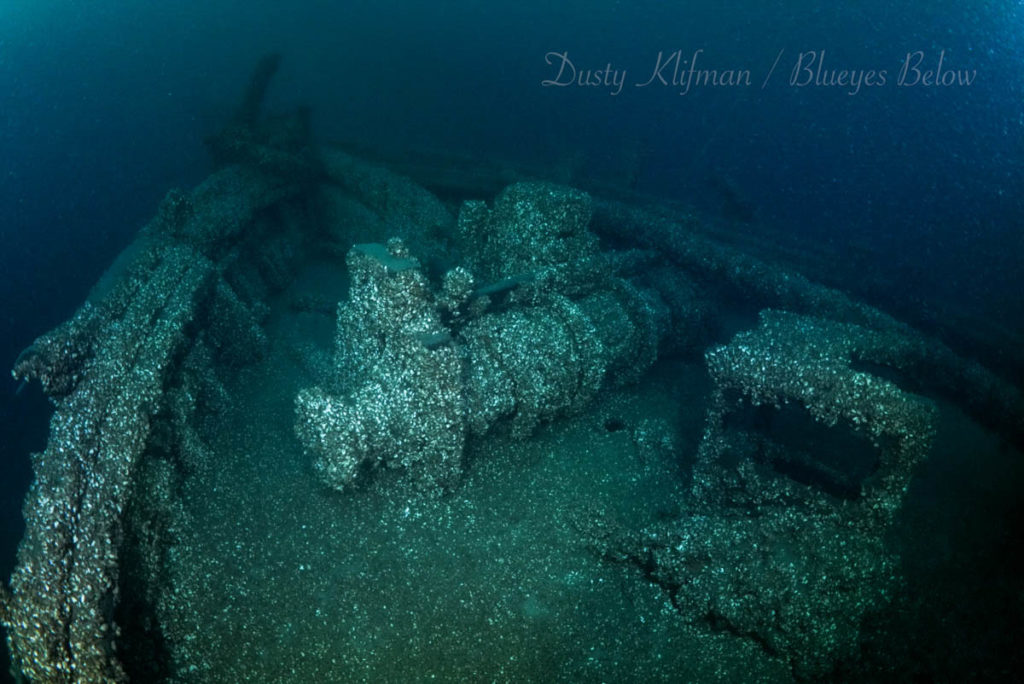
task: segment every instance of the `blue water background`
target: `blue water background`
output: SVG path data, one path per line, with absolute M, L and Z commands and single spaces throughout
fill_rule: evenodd
M 535 168 L 569 167 L 610 182 L 629 177 L 636 190 L 713 209 L 707 179 L 723 177 L 754 212 L 755 222 L 783 232 L 793 243 L 869 254 L 897 309 L 965 309 L 1018 333 L 1024 329 L 1021 265 L 1024 246 L 1024 8 L 1020 2 L 922 3 L 699 2 L 464 2 L 242 2 L 235 0 L 166 3 L 5 1 L 0 6 L 0 366 L 7 367 L 32 339 L 69 316 L 104 269 L 172 187 L 190 187 L 210 170 L 201 140 L 224 122 L 259 56 L 277 50 L 285 57 L 267 103 L 271 110 L 310 104 L 317 136 L 400 153 L 412 149 L 509 160 Z M 27 453 L 45 444 L 47 404 L 34 387 L 16 395 L 13 380 L 0 382 L 0 575 L 8 576 L 21 530 L 20 504 L 29 476 Z M 684 96 L 671 86 L 636 88 L 649 78 L 659 51 L 689 56 L 699 48 L 704 68 L 752 70 L 751 88 L 696 88 Z M 846 88 L 790 87 L 786 80 L 798 53 L 825 50 L 830 68 L 887 69 L 889 84 L 850 95 Z M 952 88 L 896 87 L 894 80 L 907 53 L 921 50 L 930 69 L 944 50 L 948 68 L 977 70 L 973 86 Z M 604 87 L 541 87 L 556 74 L 544 61 L 548 52 L 566 53 L 579 68 L 626 68 L 626 85 L 617 96 Z M 767 88 L 760 83 L 782 49 L 782 58 Z

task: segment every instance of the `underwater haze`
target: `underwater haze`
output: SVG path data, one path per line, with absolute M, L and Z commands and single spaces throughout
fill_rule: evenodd
M 230 122 L 255 65 L 270 52 L 282 58 L 263 107 L 269 116 L 308 106 L 314 143 L 338 147 L 409 176 L 453 209 L 464 199 L 495 199 L 459 195 L 440 171 L 545 180 L 639 206 L 662 206 L 697 217 L 709 237 L 783 265 L 897 318 L 1021 390 L 1024 380 L 1024 3 L 1009 0 L 959 3 L 720 1 L 685 2 L 624 1 L 250 2 L 227 0 L 157 3 L 2 0 L 0 9 L 0 364 L 10 368 L 35 338 L 68 319 L 172 188 L 192 189 L 216 168 L 205 142 Z M 25 528 L 21 509 L 33 475 L 30 454 L 45 450 L 53 406 L 36 384 L 9 380 L 0 395 L 0 579 L 10 578 Z M 530 476 L 546 482 L 509 496 L 515 484 L 485 448 L 476 445 L 466 491 L 503 499 L 490 514 L 477 512 L 482 533 L 460 516 L 482 504 L 470 494 L 432 521 L 431 535 L 460 535 L 451 546 L 473 558 L 472 533 L 499 535 L 504 509 L 547 505 L 575 475 L 562 463 L 546 464 Z M 344 507 L 355 529 L 327 544 L 339 556 L 365 547 L 390 562 L 402 557 L 402 534 L 373 541 L 373 517 Z M 642 477 L 675 478 L 675 462 L 691 464 L 706 411 L 702 402 L 675 442 L 690 445 L 629 483 L 614 482 L 606 492 L 643 497 Z M 678 401 L 712 391 L 701 351 L 684 360 L 687 390 L 657 385 L 652 395 Z M 1021 532 L 1018 521 L 995 530 L 983 556 L 1001 582 L 1021 569 L 994 550 Z M 991 435 L 972 423 L 955 442 L 1015 454 L 1024 440 Z M 516 610 L 560 636 L 545 615 L 560 610 L 534 594 L 513 601 Z M 531 455 L 556 450 L 587 427 L 573 423 L 542 434 Z M 613 426 L 641 417 L 619 407 L 626 398 L 602 397 L 597 425 Z M 1010 676 L 1002 642 L 977 657 L 985 677 Z M 676 484 L 665 486 L 632 522 L 669 516 Z M 724 314 L 706 344 L 726 344 L 748 312 Z M 626 669 L 559 669 L 555 678 L 601 680 Z M 294 393 L 314 383 L 288 380 L 288 401 L 266 403 L 284 412 L 290 441 Z M 331 516 L 306 500 L 290 516 L 324 522 Z M 285 469 L 299 479 L 308 467 L 297 441 Z M 598 481 L 607 453 L 579 470 L 578 477 Z M 1020 483 L 1018 465 L 979 477 Z M 998 625 L 1022 626 L 1022 607 L 1016 604 Z M 232 423 L 240 432 L 261 430 L 251 415 Z M 551 532 L 551 548 L 572 544 L 562 528 Z M 257 477 L 266 467 L 240 464 L 232 473 Z M 397 652 L 395 642 L 375 632 L 381 652 Z M 661 605 L 647 593 L 621 605 Z M 390 638 L 407 638 L 416 630 L 403 624 Z M 380 516 L 403 514 L 387 500 Z M 529 651 L 544 639 L 514 642 Z M 343 599 L 372 600 L 355 589 Z M 1008 521 L 1013 513 L 1000 508 L 993 518 Z M 625 653 L 607 645 L 608 661 Z

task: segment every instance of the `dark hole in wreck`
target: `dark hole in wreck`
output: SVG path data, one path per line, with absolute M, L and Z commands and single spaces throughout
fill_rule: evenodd
M 735 409 L 725 416 L 725 429 L 739 431 L 745 435 L 749 453 L 759 467 L 839 499 L 850 500 L 859 499 L 865 486 L 870 485 L 879 465 L 879 447 L 871 443 L 865 434 L 846 422 L 833 426 L 828 426 L 815 419 L 805 407 L 795 402 L 789 402 L 777 407 L 768 404 L 755 406 L 746 400 L 738 400 Z M 733 466 L 741 454 L 733 453 L 729 457 Z

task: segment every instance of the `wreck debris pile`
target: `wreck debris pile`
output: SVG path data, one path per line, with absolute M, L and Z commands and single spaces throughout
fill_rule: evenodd
M 669 593 L 677 610 L 691 622 L 753 638 L 770 654 L 787 660 L 797 677 L 816 680 L 856 655 L 863 616 L 884 607 L 900 582 L 898 558 L 886 549 L 882 537 L 902 503 L 915 466 L 927 456 L 934 431 L 936 409 L 931 401 L 904 391 L 885 378 L 856 369 L 852 364 L 870 362 L 899 370 L 913 344 L 891 332 L 882 333 L 861 326 L 766 309 L 758 327 L 705 354 L 714 386 L 691 485 L 691 508 L 681 520 L 620 539 L 603 548 L 608 557 L 637 563 Z M 771 412 L 785 411 L 794 405 L 831 432 L 848 429 L 861 436 L 870 468 L 859 472 L 850 465 L 852 454 L 844 452 L 836 464 L 819 460 L 838 448 L 835 443 L 807 451 L 799 445 L 779 443 L 772 429 Z M 751 422 L 738 417 L 746 408 L 770 413 Z M 803 440 L 812 430 L 803 427 L 797 436 Z
M 679 497 L 683 514 L 645 529 L 606 533 L 612 522 L 598 519 L 595 538 L 606 558 L 636 566 L 667 592 L 676 611 L 693 625 L 751 640 L 806 680 L 822 679 L 855 656 L 866 615 L 885 607 L 901 581 L 899 559 L 883 542 L 901 507 L 915 468 L 930 452 L 937 412 L 934 402 L 892 381 L 947 398 L 1019 444 L 1024 431 L 1024 403 L 1017 388 L 885 314 L 798 274 L 704 236 L 695 222 L 600 200 L 576 189 L 540 182 L 511 184 L 490 203 L 471 198 L 456 213 L 417 183 L 336 149 L 314 150 L 305 113 L 271 119 L 260 117 L 261 102 L 279 61 L 274 55 L 261 62 L 234 119 L 208 143 L 218 168 L 191 193 L 172 191 L 70 320 L 34 341 L 14 362 L 15 380 L 38 380 L 56 406 L 46 450 L 33 456 L 35 479 L 24 508 L 27 527 L 10 588 L 0 585 L 0 622 L 7 626 L 15 666 L 29 679 L 41 681 L 125 681 L 133 674 L 188 669 L 194 628 L 175 621 L 188 612 L 189 596 L 176 594 L 161 566 L 184 519 L 179 477 L 201 478 L 217 467 L 218 451 L 204 441 L 235 402 L 222 376 L 261 360 L 272 347 L 267 332 L 272 296 L 290 286 L 311 250 L 345 258 L 351 287 L 338 307 L 332 350 L 289 347 L 316 383 L 295 396 L 295 432 L 323 483 L 340 490 L 353 489 L 374 469 L 394 469 L 409 477 L 396 497 L 449 491 L 460 481 L 466 444 L 499 431 L 526 439 L 545 421 L 584 410 L 604 387 L 637 380 L 664 354 L 703 351 L 718 307 L 759 313 L 758 325 L 703 353 L 712 387 L 689 489 Z M 677 439 L 662 419 L 643 419 L 630 438 L 642 461 L 676 462 Z M 149 672 L 145 645 L 175 640 L 167 659 Z M 336 301 L 308 292 L 304 311 L 318 317 Z M 158 614 L 125 617 L 134 600 Z
M 496 282 L 509 277 L 529 274 L 533 280 L 547 283 L 547 288 L 569 296 L 593 290 L 609 272 L 607 261 L 599 250 L 596 236 L 588 230 L 592 210 L 590 196 L 576 189 L 533 182 L 523 182 L 508 186 L 494 201 L 493 210 L 481 201 L 468 201 L 464 203 L 458 217 L 458 234 L 471 270 L 484 282 Z
M 536 183 L 512 186 L 497 199 L 493 211 L 478 203 L 465 204 L 459 220 L 468 253 L 476 242 L 470 236 L 489 235 L 468 262 L 496 283 L 478 288 L 472 270 L 460 266 L 446 273 L 439 293 L 432 292 L 420 266 L 401 241 L 355 246 L 347 260 L 352 281 L 349 301 L 339 307 L 335 384 L 342 394 L 319 388 L 302 391 L 297 398 L 297 435 L 316 456 L 318 473 L 337 489 L 353 484 L 361 471 L 377 466 L 412 466 L 429 488 L 445 488 L 460 471 L 465 432 L 478 436 L 507 421 L 514 436 L 528 437 L 540 422 L 586 406 L 608 374 L 619 380 L 634 377 L 655 361 L 660 338 L 667 332 L 668 311 L 656 293 L 641 289 L 611 273 L 587 228 L 590 196 L 565 188 Z
M 738 334 L 729 344 L 709 350 L 705 356 L 714 385 L 705 431 L 694 472 L 694 499 L 700 501 L 720 500 L 732 494 L 743 501 L 727 501 L 727 505 L 770 505 L 814 497 L 805 503 L 822 513 L 840 507 L 863 524 L 888 525 L 900 506 L 915 467 L 927 456 L 933 438 L 936 409 L 931 401 L 904 391 L 888 379 L 854 368 L 853 363 L 871 363 L 899 370 L 906 341 L 893 334 L 882 333 L 855 325 L 771 310 L 762 311 L 757 329 Z M 800 496 L 797 485 L 791 478 L 765 477 L 751 459 L 753 440 L 744 431 L 727 429 L 728 416 L 740 403 L 754 407 L 781 407 L 792 403 L 804 408 L 814 420 L 830 428 L 845 426 L 862 435 L 878 453 L 878 460 L 869 482 L 851 482 L 850 474 L 842 472 L 843 463 L 832 467 L 812 462 L 775 464 L 805 470 L 819 479 L 833 478 L 832 484 L 851 491 L 849 499 L 840 502 L 812 488 L 803 490 L 808 496 Z M 722 461 L 737 462 L 736 473 L 727 481 L 722 481 Z M 792 449 L 779 449 L 778 458 L 791 458 Z M 772 459 L 771 450 L 760 444 L 755 447 Z
M 283 273 L 299 255 L 296 248 L 279 252 L 265 239 L 268 227 L 283 225 L 292 244 L 301 244 L 306 202 L 302 193 L 317 170 L 309 156 L 309 147 L 293 136 L 267 160 L 271 125 L 255 133 L 235 124 L 230 135 L 237 136 L 221 167 L 190 193 L 170 191 L 155 216 L 100 280 L 73 318 L 36 340 L 17 359 L 12 374 L 16 380 L 38 380 L 56 407 L 45 452 L 33 456 L 34 481 L 25 503 L 26 530 L 2 615 L 15 665 L 30 680 L 61 682 L 125 681 L 128 676 L 117 651 L 123 635 L 115 617 L 125 573 L 120 564 L 134 496 L 150 497 L 154 492 L 136 491 L 139 469 L 168 400 L 167 386 L 182 372 L 181 358 L 198 358 L 188 351 L 200 345 L 215 350 L 206 360 L 229 368 L 258 356 L 263 333 L 259 324 L 263 297 L 276 286 L 271 272 Z M 190 371 L 215 377 L 215 366 Z M 251 164 L 234 163 L 232 153 Z
M 976 361 L 961 357 L 939 340 L 929 338 L 878 309 L 852 299 L 841 291 L 812 282 L 798 272 L 776 263 L 770 263 L 704 236 L 694 216 L 671 217 L 608 200 L 594 202 L 594 229 L 598 234 L 659 251 L 700 283 L 717 292 L 723 301 L 742 302 L 757 308 L 776 308 L 850 323 L 893 335 L 902 340 L 903 362 L 907 374 L 929 391 L 936 393 L 963 407 L 975 420 L 999 432 L 1019 447 L 1024 448 L 1024 397 L 1019 388 L 988 370 Z
M 150 419 L 160 404 L 163 380 L 203 291 L 214 275 L 211 262 L 184 246 L 170 246 L 139 258 L 125 283 L 101 306 L 84 307 L 70 322 L 35 346 L 45 349 L 61 340 L 83 339 L 75 333 L 84 327 L 96 330 L 89 349 L 78 352 L 86 358 L 73 389 L 59 401 L 46 451 L 34 457 L 35 480 L 26 502 L 26 535 L 19 550 L 19 564 L 12 578 L 13 599 L 8 622 L 14 659 L 25 675 L 37 681 L 118 681 L 124 679 L 114 645 L 117 633 L 112 611 L 118 599 L 118 551 L 123 532 L 122 515 L 128 503 L 134 468 L 146 445 Z
M 467 323 L 460 333 L 474 359 L 468 380 L 467 417 L 475 434 L 482 434 L 499 419 L 511 418 L 515 434 L 530 435 L 538 421 L 583 408 L 605 380 L 616 384 L 634 379 L 653 364 L 669 327 L 669 311 L 658 291 L 640 286 L 616 272 L 607 254 L 599 251 L 596 237 L 588 229 L 591 217 L 591 196 L 574 189 L 540 183 L 518 183 L 499 193 L 491 210 L 479 202 L 464 203 L 457 226 L 470 269 L 494 285 L 479 288 L 474 295 L 485 302 L 505 296 L 507 308 L 487 313 Z
M 393 240 L 388 245 L 368 244 L 355 246 L 346 259 L 352 280 L 349 301 L 339 306 L 337 370 L 343 385 L 353 388 L 347 401 L 316 388 L 302 391 L 297 399 L 297 432 L 302 442 L 318 456 L 315 465 L 323 481 L 341 490 L 355 481 L 362 468 L 372 465 L 415 467 L 429 488 L 449 486 L 459 471 L 464 437 L 462 419 L 461 365 L 417 261 L 410 257 L 401 241 Z
M 238 166 L 220 169 L 189 195 L 171 191 L 156 216 L 95 287 L 89 299 L 69 321 L 39 338 L 19 358 L 12 373 L 17 380 L 38 379 L 57 406 L 46 451 L 34 458 L 35 481 L 26 502 L 26 531 L 12 583 L 8 628 L 12 654 L 27 677 L 48 681 L 103 681 L 124 679 L 115 649 L 119 556 L 137 464 L 146 451 L 155 414 L 165 409 L 167 380 L 177 373 L 181 352 L 201 344 L 213 349 L 208 362 L 231 368 L 257 358 L 265 341 L 259 322 L 262 295 L 272 290 L 274 283 L 260 263 L 284 263 L 280 254 L 261 256 L 260 215 L 272 206 L 301 222 L 302 204 L 291 205 L 301 186 L 266 178 Z M 248 239 L 252 260 L 237 265 L 232 255 Z M 229 281 L 247 285 L 249 292 L 242 296 Z M 214 366 L 197 372 L 215 376 Z M 248 225 L 253 232 L 243 236 L 242 228 Z

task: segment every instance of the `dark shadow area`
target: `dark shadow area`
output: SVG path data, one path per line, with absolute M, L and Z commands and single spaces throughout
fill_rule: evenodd
M 1000 446 L 1000 440 L 969 422 L 956 410 L 944 405 L 933 455 L 912 482 L 901 519 L 889 539 L 900 552 L 906 581 L 891 611 L 872 617 L 865 627 L 861 676 L 876 681 L 896 681 L 891 672 L 898 665 L 902 681 L 934 681 L 936 674 L 947 681 L 1016 682 L 1024 670 L 1024 653 L 1020 648 L 1020 637 L 1024 632 L 1024 617 L 1020 609 L 1020 578 L 1024 573 L 1024 563 L 1018 549 L 1024 535 L 1024 513 L 1019 492 L 1024 473 L 1022 455 L 1012 448 Z
M 804 485 L 823 491 L 835 498 L 853 500 L 860 497 L 862 487 L 868 483 L 878 467 L 878 451 L 863 434 L 844 424 L 830 427 L 818 421 L 802 406 L 792 403 L 776 408 L 768 405 L 752 406 L 746 401 L 741 401 L 738 409 L 727 414 L 725 428 L 747 432 L 756 450 L 755 460 L 761 465 Z
M 40 391 L 38 385 L 27 386 L 17 392 L 17 386 L 13 381 L 8 383 L 11 390 L 11 394 L 3 399 L 3 411 L 0 415 L 0 428 L 6 436 L 0 443 L 0 467 L 4 475 L 0 479 L 0 577 L 6 583 L 14 566 L 18 544 L 24 532 L 24 521 L 22 515 L 22 503 L 32 478 L 30 453 L 41 450 L 45 445 L 48 422 L 53 408 Z M 0 683 L 15 682 L 8 671 L 10 659 L 7 649 L 6 632 L 0 627 Z

